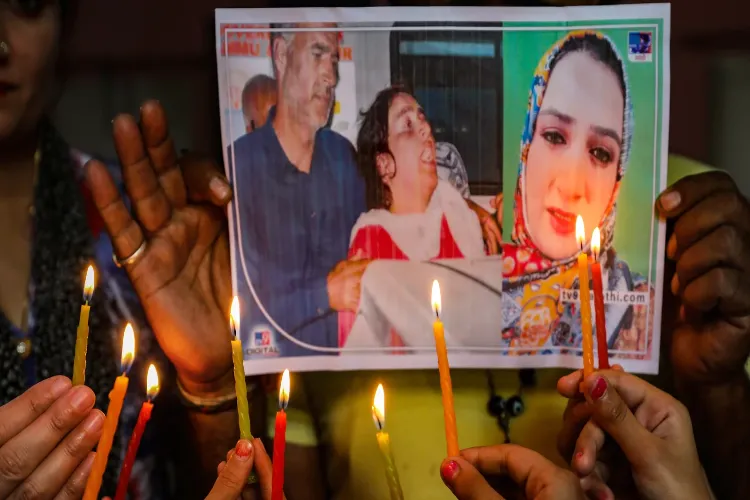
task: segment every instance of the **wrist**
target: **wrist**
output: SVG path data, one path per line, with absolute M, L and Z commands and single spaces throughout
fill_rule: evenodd
M 228 371 L 216 379 L 206 381 L 196 380 L 186 377 L 179 373 L 177 374 L 179 388 L 183 395 L 189 398 L 202 399 L 214 399 L 221 398 L 235 393 L 234 376 L 233 371 Z

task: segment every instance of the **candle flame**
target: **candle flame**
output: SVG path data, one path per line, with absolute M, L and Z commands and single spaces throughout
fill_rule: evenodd
M 585 243 L 585 232 L 584 223 L 581 215 L 578 215 L 576 219 L 576 240 L 579 245 L 581 250 L 583 250 Z
M 594 257 L 594 260 L 598 260 L 600 252 L 600 231 L 597 226 L 592 233 L 591 246 Z
M 432 287 L 432 305 L 436 315 L 439 319 L 441 311 L 441 296 L 439 284 L 437 280 L 434 279 Z
M 240 325 L 240 313 L 238 297 L 234 296 L 231 304 L 230 311 L 230 325 L 232 332 L 235 337 L 238 337 L 239 333 Z
M 93 266 L 89 265 L 87 269 L 85 280 L 84 287 L 83 297 L 86 304 L 89 303 L 93 295 L 95 284 L 95 274 Z
M 150 364 L 147 374 L 147 395 L 149 400 L 153 400 L 158 393 L 160 388 L 158 374 L 156 369 L 154 365 Z
M 122 347 L 121 366 L 121 370 L 123 374 L 127 373 L 132 365 L 135 353 L 135 338 L 133 329 L 130 323 L 128 323 L 125 328 L 123 336 Z
M 285 411 L 288 405 L 290 391 L 290 377 L 289 370 L 285 369 L 282 376 L 279 391 L 279 408 Z
M 378 431 L 382 431 L 384 427 L 385 423 L 385 411 L 384 392 L 383 385 L 379 384 L 376 391 L 374 398 L 372 409 L 373 420 Z

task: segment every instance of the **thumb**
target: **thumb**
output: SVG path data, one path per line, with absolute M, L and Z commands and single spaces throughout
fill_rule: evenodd
M 481 473 L 468 462 L 461 457 L 445 459 L 440 468 L 440 474 L 444 482 L 458 500 L 505 500 L 502 496 L 497 493 L 489 484 Z
M 215 483 L 205 500 L 237 500 L 241 495 L 253 467 L 254 449 L 251 443 L 246 440 L 239 440 L 233 453 L 221 471 Z
M 354 254 L 349 260 L 353 261 L 357 261 L 362 260 L 365 256 L 364 252 L 361 248 L 357 248 Z
M 634 415 L 618 393 L 615 386 L 609 383 L 608 379 L 602 375 L 595 374 L 590 376 L 584 381 L 586 398 L 592 409 L 592 419 L 598 425 L 617 442 L 631 464 L 638 461 L 641 457 L 649 455 L 646 450 L 652 438 L 651 434 L 639 423 Z

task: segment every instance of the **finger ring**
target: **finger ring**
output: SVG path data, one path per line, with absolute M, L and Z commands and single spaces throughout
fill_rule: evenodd
M 114 252 L 113 255 L 113 260 L 117 267 L 122 267 L 134 264 L 142 255 L 144 253 L 146 246 L 146 240 L 144 239 L 140 246 L 128 257 L 123 259 L 119 259 Z
M 0 54 L 7 56 L 10 52 L 10 48 L 7 42 L 3 41 L 0 41 Z

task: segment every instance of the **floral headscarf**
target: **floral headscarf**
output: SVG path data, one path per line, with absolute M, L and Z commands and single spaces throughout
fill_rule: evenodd
M 540 60 L 533 77 L 529 95 L 528 108 L 521 141 L 521 152 L 514 201 L 514 223 L 512 233 L 512 244 L 504 246 L 504 276 L 507 288 L 515 289 L 510 298 L 517 304 L 519 309 L 513 315 L 512 306 L 504 327 L 519 327 L 522 331 L 537 325 L 544 325 L 548 336 L 550 323 L 562 314 L 563 307 L 559 302 L 560 289 L 570 287 L 576 280 L 575 265 L 577 254 L 561 260 L 552 260 L 543 255 L 531 237 L 526 224 L 525 176 L 528 155 L 534 134 L 536 122 L 550 77 L 551 69 L 559 58 L 570 52 L 566 48 L 571 42 L 589 39 L 593 42 L 598 40 L 609 44 L 622 70 L 624 89 L 623 134 L 616 182 L 608 205 L 599 224 L 602 241 L 601 251 L 603 259 L 613 243 L 617 199 L 621 182 L 626 170 L 631 148 L 633 123 L 631 99 L 624 62 L 612 41 L 602 33 L 588 30 L 579 30 L 570 32 L 551 47 Z M 526 314 L 532 309 L 534 314 Z

